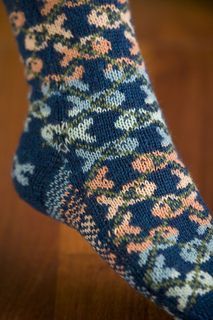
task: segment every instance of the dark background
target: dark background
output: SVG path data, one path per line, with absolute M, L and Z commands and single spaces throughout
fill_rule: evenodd
M 169 316 L 137 293 L 118 277 L 113 272 L 92 250 L 76 232 L 36 212 L 18 198 L 13 189 L 10 177 L 11 159 L 20 134 L 27 109 L 27 87 L 24 80 L 23 69 L 19 59 L 15 41 L 12 35 L 4 8 L 1 2 L 0 7 L 0 169 L 0 320 L 32 320 L 36 319 L 49 320 L 74 319 L 81 320 L 170 320 Z M 133 15 L 139 42 L 156 92 L 173 137 L 181 156 L 189 168 L 193 177 L 210 209 L 213 209 L 212 187 L 213 183 L 213 50 L 213 6 L 207 1 L 132 0 Z

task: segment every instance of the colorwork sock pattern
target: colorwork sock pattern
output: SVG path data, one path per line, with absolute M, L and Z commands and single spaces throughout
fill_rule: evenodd
M 213 284 L 211 255 L 213 245 L 211 219 L 209 212 L 202 199 L 186 168 L 177 154 L 170 137 L 157 100 L 153 92 L 135 36 L 127 0 L 4 0 L 17 41 L 25 69 L 26 78 L 31 88 L 29 96 L 29 111 L 14 161 L 13 178 L 16 189 L 22 198 L 42 212 L 77 229 L 100 255 L 110 264 L 112 268 L 132 286 L 153 300 L 179 319 L 196 320 L 213 320 L 212 293 Z

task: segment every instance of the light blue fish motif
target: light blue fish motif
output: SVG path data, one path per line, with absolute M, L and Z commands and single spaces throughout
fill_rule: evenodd
M 21 164 L 19 161 L 17 156 L 14 157 L 13 166 L 12 177 L 20 184 L 23 186 L 28 186 L 29 184 L 29 176 L 32 175 L 33 175 L 35 167 L 35 166 L 30 163 L 25 163 Z
M 105 70 L 104 73 L 105 78 L 110 80 L 112 82 L 118 82 L 122 80 L 123 83 L 131 83 L 138 79 L 140 76 L 140 74 L 135 73 L 135 71 L 130 75 L 126 76 L 126 72 L 125 71 L 121 69 L 122 70 L 117 69 L 114 69 L 110 70 Z
M 57 150 L 66 153 L 69 151 L 69 148 L 72 143 L 79 140 L 88 143 L 92 143 L 96 141 L 96 136 L 89 133 L 86 131 L 89 131 L 90 127 L 93 123 L 93 119 L 91 118 L 86 118 L 81 122 L 77 124 L 73 124 L 72 122 L 62 122 L 55 125 L 56 124 L 49 124 L 45 126 L 41 129 L 41 134 L 42 138 L 46 141 L 47 144 L 53 147 Z
M 67 101 L 72 103 L 75 105 L 71 107 L 69 111 L 68 109 L 68 116 L 70 117 L 74 117 L 76 116 L 84 110 L 88 110 L 91 106 L 91 105 L 90 101 L 86 100 L 82 100 L 80 97 L 74 96 L 69 95 L 68 97 L 67 95 Z
M 157 103 L 157 99 L 154 93 L 151 88 L 152 87 L 150 87 L 146 85 L 142 85 L 141 88 L 142 92 L 146 94 L 146 96 L 145 100 L 144 100 L 147 105 L 151 105 L 155 103 Z
M 161 254 L 157 256 L 155 261 L 155 265 L 150 275 L 155 284 L 159 284 L 164 280 L 174 279 L 179 277 L 180 274 L 176 269 L 167 267 L 166 268 L 165 257 Z
M 208 240 L 210 241 L 205 241 L 205 243 L 201 240 L 197 238 L 196 238 L 188 242 L 187 242 L 181 250 L 180 255 L 186 262 L 195 263 L 199 258 L 199 262 L 202 263 L 208 261 L 213 253 L 213 239 Z
M 77 149 L 76 151 L 76 155 L 79 157 L 83 158 L 84 162 L 84 165 L 82 167 L 83 172 L 87 172 L 91 169 L 94 164 L 102 155 L 100 150 L 93 152 L 87 150 L 81 149 Z
M 110 70 L 105 70 L 104 72 L 105 78 L 110 80 L 111 82 L 115 82 L 119 81 L 123 78 L 124 74 L 125 73 L 121 70 L 114 69 Z
M 166 293 L 166 296 L 171 297 L 177 298 L 178 305 L 178 309 L 182 311 L 186 308 L 190 300 L 190 296 L 194 298 L 198 296 L 201 296 L 207 293 L 212 291 L 213 285 L 213 277 L 207 272 L 200 270 L 193 270 L 186 274 L 186 279 L 184 280 L 183 285 L 171 286 Z M 192 285 L 196 282 L 196 286 Z
M 90 91 L 89 90 L 89 85 L 80 80 L 72 80 L 67 82 L 68 87 L 72 87 L 71 88 L 73 87 L 80 90 L 82 92 Z
M 125 100 L 125 95 L 121 92 L 117 90 L 115 91 L 109 95 L 106 95 L 105 98 L 106 103 L 110 105 L 117 106 L 121 106 L 122 104 Z
M 127 138 L 126 140 L 121 142 L 118 140 L 116 140 L 112 142 L 108 142 L 94 151 L 89 151 L 86 149 L 80 148 L 76 150 L 76 155 L 82 158 L 83 158 L 84 162 L 83 167 L 82 165 L 83 172 L 88 172 L 94 164 L 97 161 L 101 158 L 107 159 L 110 160 L 118 158 L 120 158 L 129 154 L 139 146 L 138 140 L 135 138 Z
M 164 147 L 166 147 L 172 144 L 173 144 L 172 140 L 170 136 L 167 132 L 166 129 L 161 128 L 157 127 L 156 130 L 158 132 L 162 139 L 161 141 L 161 145 Z
M 32 116 L 39 119 L 47 118 L 51 113 L 51 108 L 45 103 L 41 100 L 35 100 L 30 104 L 29 109 Z

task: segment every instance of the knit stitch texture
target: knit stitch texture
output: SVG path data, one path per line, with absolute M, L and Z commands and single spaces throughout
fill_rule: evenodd
M 157 100 L 153 92 L 135 36 L 126 0 L 4 0 L 19 47 L 25 68 L 26 78 L 31 87 L 29 99 L 29 112 L 14 161 L 13 172 L 13 181 L 20 196 L 38 210 L 78 230 L 99 254 L 122 277 L 132 286 L 156 302 L 179 319 L 196 320 L 213 320 L 212 292 L 213 284 L 211 255 L 213 244 L 210 214 L 188 172 L 178 155 L 171 140 Z

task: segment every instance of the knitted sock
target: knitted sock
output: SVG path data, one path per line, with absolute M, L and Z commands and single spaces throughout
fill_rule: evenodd
M 15 186 L 20 196 L 38 210 L 75 228 L 85 237 L 94 248 L 129 284 L 155 301 L 180 319 L 213 319 L 213 310 L 210 306 L 211 291 L 213 284 L 210 254 L 212 247 L 212 237 L 211 218 L 187 170 L 178 156 L 174 148 L 156 98 L 153 92 L 135 37 L 126 0 L 4 0 L 19 46 L 26 72 L 26 77 L 31 87 L 29 102 L 29 113 L 14 161 L 13 178 Z

